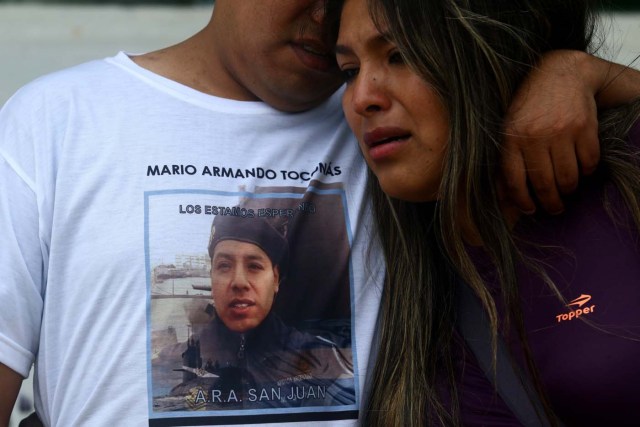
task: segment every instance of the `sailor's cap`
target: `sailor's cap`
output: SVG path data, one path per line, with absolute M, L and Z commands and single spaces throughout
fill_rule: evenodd
M 228 215 L 217 215 L 214 219 L 212 223 L 208 249 L 209 257 L 213 258 L 214 252 L 216 245 L 222 241 L 229 240 L 234 240 L 254 244 L 263 250 L 271 260 L 272 264 L 280 266 L 281 274 L 286 270 L 288 259 L 288 243 L 285 237 L 272 225 L 266 219 L 259 217 L 243 217 Z

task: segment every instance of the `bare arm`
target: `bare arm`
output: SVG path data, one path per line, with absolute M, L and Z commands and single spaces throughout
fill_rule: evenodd
M 23 380 L 22 376 L 9 368 L 3 364 L 0 363 L 0 426 L 3 427 L 8 426 L 11 414 L 20 389 L 21 384 Z
M 600 154 L 597 133 L 597 109 L 620 105 L 640 97 L 640 72 L 631 68 L 609 62 L 579 51 L 554 51 L 545 55 L 537 69 L 533 71 L 516 94 L 505 124 L 505 150 L 503 161 L 504 184 L 510 199 L 522 212 L 533 213 L 536 207 L 527 184 L 527 178 L 542 207 L 550 213 L 562 213 L 563 205 L 560 195 L 572 192 L 578 184 L 580 173 L 588 175 L 596 169 Z
M 599 87 L 596 97 L 596 101 L 599 108 L 606 108 L 618 106 L 631 101 L 640 97 L 640 70 L 623 65 L 609 62 L 592 56 L 588 56 L 589 60 L 593 63 L 594 80 L 594 84 Z

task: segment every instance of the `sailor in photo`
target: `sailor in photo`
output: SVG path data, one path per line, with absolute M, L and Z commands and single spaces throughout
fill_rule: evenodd
M 241 407 L 259 408 L 300 406 L 349 405 L 355 403 L 355 393 L 350 343 L 340 342 L 329 334 L 323 335 L 303 331 L 285 324 L 273 309 L 274 302 L 289 268 L 289 245 L 285 235 L 264 218 L 247 218 L 219 215 L 214 218 L 207 252 L 211 260 L 211 294 L 213 305 L 209 307 L 210 320 L 207 324 L 193 325 L 193 334 L 189 341 L 165 350 L 161 356 L 182 362 L 183 382 L 172 389 L 172 396 L 189 396 L 196 390 L 206 397 L 207 403 L 211 407 L 234 409 Z

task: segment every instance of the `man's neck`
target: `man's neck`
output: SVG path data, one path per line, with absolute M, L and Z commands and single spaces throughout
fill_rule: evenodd
M 222 65 L 214 43 L 211 42 L 210 25 L 190 38 L 178 44 L 162 49 L 131 58 L 137 65 L 161 76 L 206 94 L 228 99 L 243 101 L 258 101 L 257 98 L 228 76 Z

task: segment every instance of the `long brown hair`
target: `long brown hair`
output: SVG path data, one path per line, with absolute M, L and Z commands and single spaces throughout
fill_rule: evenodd
M 495 340 L 502 330 L 515 330 L 521 342 L 528 369 L 547 415 L 554 424 L 556 418 L 547 400 L 527 343 L 519 300 L 516 266 L 522 263 L 545 277 L 544 269 L 522 255 L 501 212 L 495 183 L 502 151 L 504 118 L 516 89 L 544 52 L 554 49 L 591 50 L 595 28 L 594 3 L 587 0 L 370 0 L 370 9 L 377 25 L 391 35 L 409 66 L 436 88 L 449 114 L 450 132 L 439 200 L 432 203 L 413 203 L 391 198 L 383 193 L 374 176 L 370 177 L 370 189 L 376 221 L 387 264 L 387 276 L 383 293 L 380 348 L 374 371 L 364 421 L 365 426 L 423 426 L 427 421 L 445 425 L 461 424 L 456 385 L 455 282 L 457 277 L 464 279 L 478 296 L 488 315 Z M 640 102 L 620 111 L 605 114 L 601 140 L 603 144 L 601 166 L 622 193 L 639 227 L 640 169 L 623 140 L 640 113 Z M 499 319 L 495 302 L 466 250 L 461 219 L 470 219 L 496 269 L 505 311 L 504 317 Z M 546 282 L 554 289 L 554 284 L 547 278 Z

